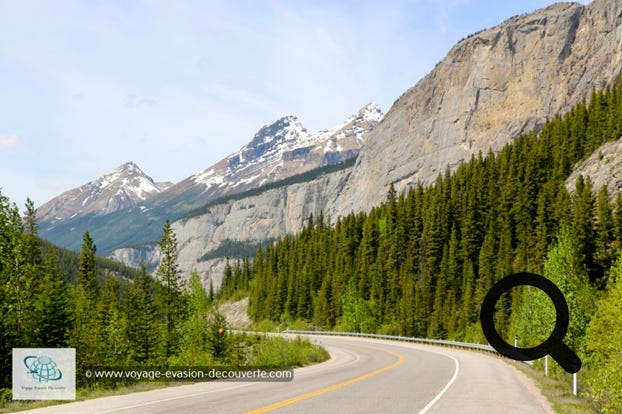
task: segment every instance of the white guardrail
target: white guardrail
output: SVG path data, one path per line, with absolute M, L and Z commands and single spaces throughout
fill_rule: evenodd
M 489 345 L 455 341 L 424 338 L 406 337 L 402 336 L 362 333 L 329 331 L 294 330 L 286 329 L 281 333 L 297 334 L 320 335 L 341 336 L 360 337 L 380 339 L 408 342 L 437 345 L 462 348 L 477 350 L 491 352 L 501 356 L 493 347 Z
M 448 340 L 442 340 L 425 338 L 407 337 L 402 336 L 362 333 L 349 332 L 327 331 L 297 330 L 286 329 L 280 333 L 291 334 L 336 336 L 359 337 L 381 339 L 426 344 L 446 346 L 490 352 L 499 356 L 503 356 L 490 345 L 475 343 L 464 342 Z M 575 372 L 573 375 L 573 394 L 577 396 L 577 376 Z M 532 365 L 534 361 L 522 361 L 527 364 Z M 548 359 L 545 361 L 548 363 Z

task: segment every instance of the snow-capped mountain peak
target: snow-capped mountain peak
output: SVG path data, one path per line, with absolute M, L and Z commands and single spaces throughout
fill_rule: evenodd
M 304 127 L 298 118 L 292 115 L 283 117 L 260 128 L 251 141 L 240 150 L 219 163 L 191 177 L 184 187 L 195 185 L 203 185 L 203 191 L 213 194 L 223 194 L 233 190 L 237 191 L 275 181 L 325 165 L 337 163 L 356 156 L 364 142 L 364 136 L 374 128 L 383 115 L 378 105 L 372 101 L 338 126 L 312 134 Z
M 84 215 L 91 213 L 98 215 L 102 215 L 133 206 L 139 202 L 143 201 L 171 186 L 173 183 L 156 183 L 148 176 L 133 162 L 129 162 L 120 166 L 111 172 L 82 186 L 68 191 L 42 205 L 38 210 L 38 216 L 41 221 L 57 221 Z

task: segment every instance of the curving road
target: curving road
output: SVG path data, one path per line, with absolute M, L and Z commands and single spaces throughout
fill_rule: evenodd
M 207 382 L 59 405 L 24 412 L 45 414 L 54 413 L 74 414 L 95 413 L 141 414 L 164 413 L 289 413 L 306 414 L 329 413 L 420 413 L 466 414 L 501 413 L 507 414 L 520 413 L 536 414 L 554 412 L 532 383 L 514 368 L 496 357 L 474 352 L 424 345 L 371 339 L 320 336 L 313 339 L 330 350 L 331 359 L 325 363 L 297 369 L 293 382 Z

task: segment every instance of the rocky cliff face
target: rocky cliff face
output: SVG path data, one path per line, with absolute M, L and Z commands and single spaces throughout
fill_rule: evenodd
M 592 88 L 601 88 L 613 82 L 622 67 L 622 3 L 618 0 L 596 0 L 586 6 L 576 3 L 559 3 L 532 13 L 512 18 L 496 27 L 477 33 L 458 43 L 430 73 L 399 98 L 377 127 L 368 137 L 342 194 L 329 204 L 329 213 L 333 218 L 354 211 L 368 210 L 383 200 L 390 183 L 399 191 L 417 182 L 429 183 L 448 167 L 452 168 L 480 151 L 497 150 L 518 135 L 541 126 L 547 117 L 566 110 L 589 95 Z
M 323 175 L 311 181 L 284 186 L 239 200 L 234 200 L 211 206 L 205 214 L 190 218 L 176 221 L 172 223 L 178 242 L 178 261 L 184 277 L 189 277 L 192 271 L 198 271 L 205 282 L 211 276 L 216 287 L 220 285 L 225 259 L 220 257 L 202 261 L 198 259 L 206 253 L 214 251 L 223 241 L 233 239 L 244 242 L 256 243 L 300 231 L 311 214 L 317 217 L 325 210 L 328 201 L 337 197 L 346 182 L 350 168 Z M 151 245 L 140 248 L 121 248 L 114 251 L 110 257 L 136 267 L 144 260 L 154 268 L 160 258 L 157 246 Z
M 580 174 L 590 178 L 593 184 L 594 191 L 598 192 L 602 186 L 606 186 L 610 194 L 617 194 L 621 192 L 622 188 L 622 137 L 616 141 L 606 143 L 601 146 L 583 162 L 576 166 L 573 172 L 568 178 L 565 183 L 566 187 L 569 192 L 574 192 L 576 181 Z

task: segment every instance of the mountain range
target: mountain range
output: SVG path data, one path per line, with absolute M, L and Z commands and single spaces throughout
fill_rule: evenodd
M 433 70 L 398 98 L 384 117 L 375 104 L 369 104 L 339 126 L 310 135 L 295 117 L 288 116 L 262 128 L 245 147 L 213 166 L 163 190 L 150 192 L 148 196 L 113 212 L 102 213 L 102 208 L 87 209 L 96 202 L 101 206 L 115 204 L 77 196 L 65 213 L 62 196 L 52 200 L 40 209 L 42 235 L 52 241 L 77 250 L 84 230 L 89 229 L 100 247 L 112 257 L 134 266 L 144 261 L 154 266 L 158 262 L 159 252 L 154 242 L 159 238 L 164 218 L 170 218 L 178 238 L 180 267 L 186 276 L 194 269 L 205 279 L 212 277 L 217 283 L 222 273 L 227 246 L 242 246 L 249 249 L 282 235 L 299 231 L 309 217 L 324 214 L 331 223 L 349 212 L 367 211 L 381 202 L 392 184 L 399 192 L 419 182 L 429 185 L 440 174 L 481 152 L 496 151 L 522 133 L 539 130 L 547 118 L 563 112 L 590 96 L 591 91 L 612 85 L 619 77 L 622 64 L 622 3 L 615 0 L 596 0 L 587 5 L 576 3 L 558 3 L 531 13 L 513 17 L 495 27 L 473 34 L 458 42 Z M 112 201 L 110 193 L 101 191 L 102 197 Z
M 117 247 L 151 242 L 157 238 L 164 219 L 176 220 L 194 209 L 219 199 L 273 183 L 323 167 L 338 165 L 356 157 L 366 137 L 384 115 L 378 105 L 372 102 L 366 105 L 342 123 L 329 129 L 313 134 L 309 133 L 295 116 L 286 116 L 262 127 L 243 148 L 214 165 L 176 184 L 168 183 L 155 183 L 132 162 L 128 162 L 106 175 L 82 186 L 68 191 L 54 198 L 37 209 L 42 236 L 64 247 L 76 250 L 80 247 L 82 234 L 87 230 L 91 232 L 97 241 L 99 251 L 106 253 Z

